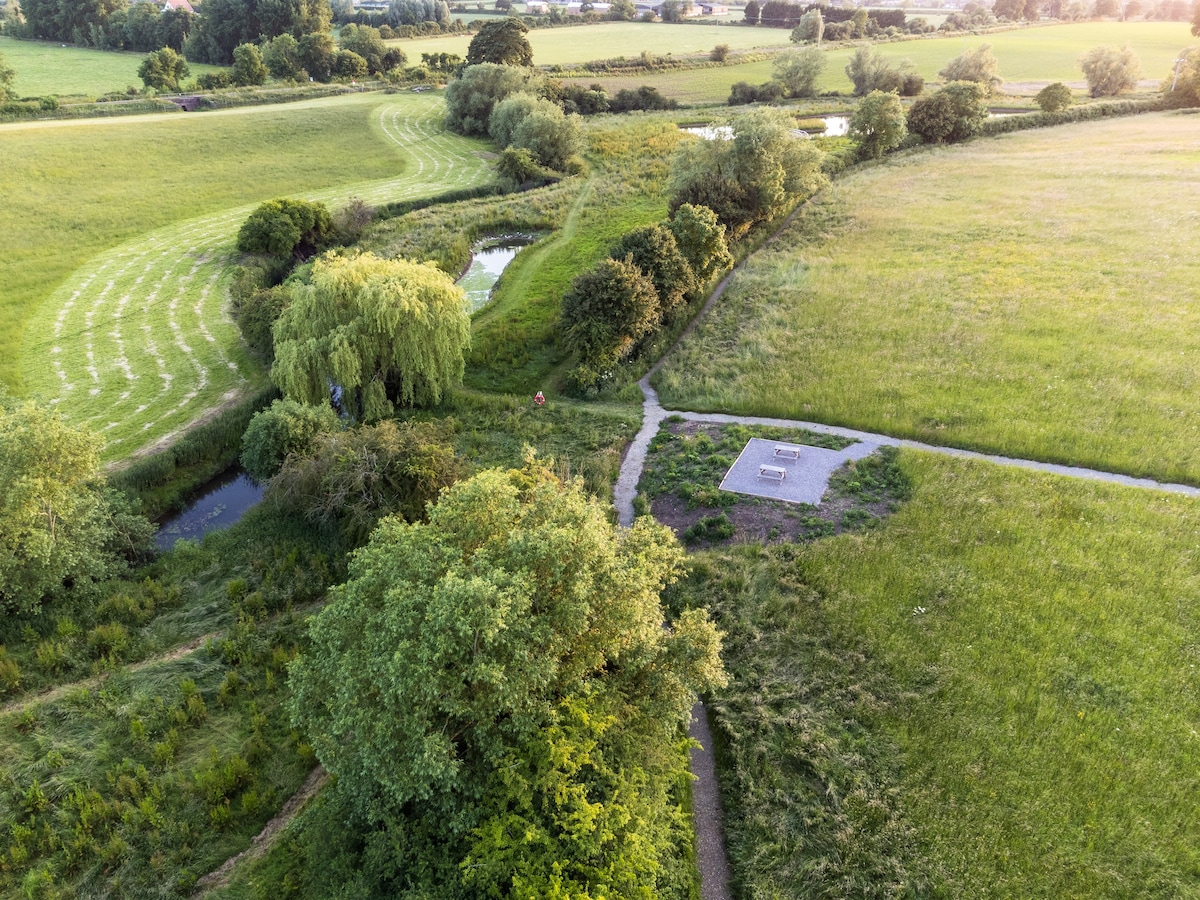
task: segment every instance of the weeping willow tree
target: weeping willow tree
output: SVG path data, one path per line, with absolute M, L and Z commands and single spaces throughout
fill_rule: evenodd
M 331 387 L 341 388 L 343 401 L 351 415 L 361 421 L 375 421 L 392 414 L 396 405 L 436 405 L 448 387 L 461 382 L 471 329 L 463 292 L 444 273 L 431 264 L 381 259 L 367 253 L 355 257 L 326 257 L 314 263 L 310 283 L 296 288 L 293 302 L 274 325 L 276 356 L 271 376 L 286 396 L 306 404 L 326 401 Z

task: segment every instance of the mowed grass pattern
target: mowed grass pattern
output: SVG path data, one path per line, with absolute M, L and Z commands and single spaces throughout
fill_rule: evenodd
M 238 227 L 253 208 L 253 203 L 164 228 L 126 242 L 86 263 L 51 296 L 31 322 L 22 356 L 27 392 L 59 407 L 70 420 L 88 425 L 106 436 L 106 458 L 126 455 L 171 438 L 182 428 L 266 377 L 261 366 L 246 354 L 227 311 L 226 279 L 236 258 L 234 244 Z M 374 116 L 373 128 L 403 151 L 409 161 L 400 176 L 295 195 L 337 206 L 355 195 L 372 204 L 410 198 L 483 183 L 490 173 L 478 152 L 483 145 L 444 132 L 440 97 L 402 97 L 391 99 L 362 114 Z
M 1195 413 L 1200 374 L 1200 264 L 1194 245 L 1196 209 L 1200 207 L 1196 116 L 1159 114 L 1009 135 L 956 148 L 920 152 L 847 176 L 810 203 L 777 242 L 751 260 L 705 322 L 668 361 L 657 383 L 666 407 L 812 419 L 947 445 L 1193 483 L 1200 482 L 1200 424 Z

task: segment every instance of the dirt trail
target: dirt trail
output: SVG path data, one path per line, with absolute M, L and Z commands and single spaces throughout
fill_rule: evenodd
M 20 698 L 0 707 L 0 717 L 21 713 L 31 707 L 56 701 L 74 690 L 89 689 L 100 685 L 114 673 L 104 673 L 89 678 L 56 686 L 33 696 Z M 148 667 L 177 660 L 196 651 L 208 641 L 222 636 L 224 632 L 214 632 L 201 636 L 165 652 L 123 667 L 120 672 L 136 672 Z
M 252 839 L 251 847 L 230 858 L 217 869 L 199 879 L 193 896 L 202 896 L 211 891 L 227 885 L 234 871 L 240 864 L 261 858 L 268 852 L 280 835 L 313 796 L 317 794 L 328 780 L 328 773 L 318 765 L 310 774 L 302 786 L 285 804 L 279 814 L 268 822 L 261 832 Z

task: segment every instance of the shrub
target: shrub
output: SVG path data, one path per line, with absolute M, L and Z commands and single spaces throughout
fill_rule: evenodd
M 197 79 L 197 84 L 200 89 L 208 91 L 222 89 L 230 87 L 232 83 L 232 79 L 229 72 L 224 70 L 201 74 Z
M 576 278 L 562 300 L 562 331 L 567 348 L 578 355 L 583 364 L 599 373 L 603 373 L 631 354 L 638 342 L 657 327 L 661 314 L 657 293 L 652 282 L 631 261 L 606 259 Z
M 989 95 L 1004 82 L 998 75 L 998 62 L 991 50 L 991 45 L 986 43 L 965 51 L 950 61 L 938 74 L 946 81 L 969 81 L 982 85 L 985 95 Z
M 237 247 L 241 252 L 273 256 L 279 258 L 307 259 L 325 244 L 332 230 L 332 218 L 323 203 L 280 198 L 262 203 L 248 218 L 239 229 Z
M 518 66 L 484 63 L 467 67 L 460 76 L 448 85 L 445 92 L 446 124 L 449 129 L 465 135 L 483 135 L 488 133 L 490 118 L 495 106 L 510 95 L 523 91 L 536 92 L 540 86 L 540 77 L 532 70 Z
M 88 632 L 86 641 L 90 657 L 96 659 L 107 657 L 117 660 L 123 658 L 130 646 L 131 641 L 129 633 L 125 626 L 119 623 L 110 623 L 97 626 Z
M 912 63 L 906 59 L 893 64 L 875 47 L 859 46 L 844 69 L 854 86 L 853 92 L 855 96 L 864 96 L 875 90 L 886 92 L 899 91 L 906 83 L 913 73 Z
M 337 415 L 329 405 L 308 405 L 287 399 L 275 401 L 269 408 L 259 412 L 252 418 L 243 438 L 242 465 L 253 478 L 264 482 L 276 474 L 290 455 L 305 456 L 313 446 L 318 435 L 340 430 L 341 423 Z
M 736 528 L 724 512 L 714 516 L 703 517 L 685 531 L 684 540 L 689 543 L 704 541 L 713 542 L 727 539 L 733 536 Z
M 724 63 L 730 54 L 730 48 L 728 44 L 719 44 L 714 47 L 710 53 L 710 60 L 719 63 Z
M 927 143 L 951 143 L 964 140 L 978 133 L 987 119 L 983 88 L 975 82 L 952 82 L 931 96 L 917 100 L 909 109 L 907 124 L 909 130 L 918 135 Z
M 773 80 L 781 84 L 786 95 L 790 97 L 815 97 L 817 80 L 825 67 L 826 57 L 822 51 L 815 47 L 801 49 L 786 51 L 777 55 L 773 64 Z
M 906 113 L 896 94 L 873 91 L 861 100 L 850 119 L 849 132 L 858 147 L 859 154 L 865 158 L 878 159 L 886 152 L 900 145 L 907 135 Z
M 668 320 L 696 288 L 695 276 L 687 260 L 680 251 L 672 231 L 661 225 L 648 225 L 628 233 L 610 250 L 610 259 L 631 261 L 653 284 L 657 295 L 660 314 L 663 320 Z
M 1068 108 L 1073 103 L 1073 96 L 1070 89 L 1060 82 L 1056 82 L 1041 89 L 1035 97 L 1035 101 L 1043 112 L 1056 113 Z
M 1127 44 L 1123 49 L 1115 46 L 1097 46 L 1080 56 L 1079 65 L 1088 82 L 1089 94 L 1093 97 L 1114 96 L 1131 90 L 1137 86 L 1137 81 L 1140 75 L 1140 63 L 1138 57 Z
M 274 357 L 273 325 L 292 300 L 291 289 L 285 286 L 278 286 L 271 288 L 255 290 L 241 301 L 234 297 L 232 313 L 246 343 L 269 363 Z
M 20 669 L 17 662 L 8 657 L 6 648 L 0 644 L 0 696 L 18 691 L 21 683 Z

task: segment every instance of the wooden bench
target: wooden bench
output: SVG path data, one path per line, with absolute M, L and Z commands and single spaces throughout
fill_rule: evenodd
M 800 457 L 801 448 L 797 446 L 780 444 L 775 446 L 773 456 L 776 458 L 784 458 L 798 460 Z
M 767 478 L 780 481 L 781 482 L 785 480 L 787 474 L 785 469 L 781 467 L 764 464 L 760 464 L 758 474 L 758 478 Z

